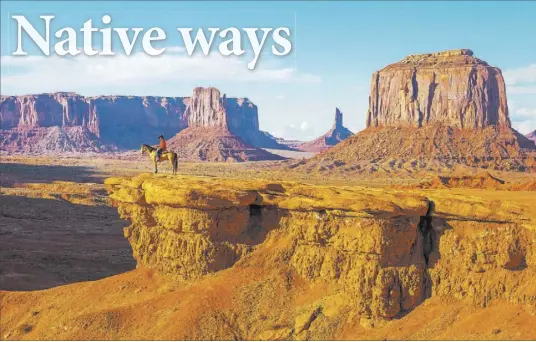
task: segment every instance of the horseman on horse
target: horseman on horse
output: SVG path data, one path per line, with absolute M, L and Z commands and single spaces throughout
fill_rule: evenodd
M 159 138 L 159 145 L 156 151 L 157 161 L 160 161 L 160 158 L 161 154 L 167 150 L 167 147 L 166 142 L 163 135 L 160 135 Z
M 157 173 L 158 171 L 157 163 L 163 160 L 169 160 L 172 168 L 172 174 L 176 174 L 178 167 L 178 154 L 172 151 L 168 151 L 165 139 L 164 139 L 163 135 L 159 135 L 159 144 L 157 148 L 151 146 L 146 144 L 142 144 L 141 149 L 142 154 L 147 152 L 154 164 L 155 170 L 154 172 Z

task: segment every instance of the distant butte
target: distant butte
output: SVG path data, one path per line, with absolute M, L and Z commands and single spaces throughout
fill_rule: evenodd
M 306 142 L 298 145 L 297 149 L 308 152 L 318 152 L 323 151 L 331 147 L 336 145 L 349 137 L 355 135 L 349 130 L 343 126 L 343 113 L 337 107 L 335 113 L 335 118 L 334 123 L 332 129 L 322 136 L 312 141 Z

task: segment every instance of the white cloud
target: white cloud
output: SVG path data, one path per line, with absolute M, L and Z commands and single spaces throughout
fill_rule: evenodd
M 536 94 L 536 85 L 532 86 L 511 86 L 507 87 L 507 90 L 508 94 L 518 94 L 523 95 L 532 94 Z
M 295 68 L 271 66 L 270 68 L 259 66 L 254 70 L 248 70 L 246 62 L 237 58 L 228 58 L 215 53 L 207 56 L 187 56 L 180 47 L 168 47 L 165 54 L 155 57 L 151 57 L 143 53 L 134 54 L 130 56 L 118 55 L 111 57 L 96 56 L 92 57 L 81 55 L 71 58 L 64 58 L 54 55 L 49 57 L 39 56 L 16 57 L 12 56 L 1 56 L 2 69 L 1 86 L 3 94 L 37 93 L 41 92 L 72 91 L 84 93 L 84 89 L 111 87 L 127 94 L 130 86 L 142 86 L 147 89 L 147 93 L 154 93 L 153 86 L 162 82 L 199 81 L 263 82 L 282 82 L 315 83 L 321 82 L 321 78 L 315 75 L 297 72 Z
M 536 95 L 536 64 L 532 64 L 526 67 L 506 70 L 503 73 L 507 87 L 507 91 L 509 98 L 509 106 L 511 117 L 512 126 L 521 133 L 526 134 L 536 129 L 536 97 L 531 95 Z M 516 101 L 510 100 L 510 96 L 514 97 Z
M 513 69 L 504 70 L 503 74 L 507 88 L 508 94 L 524 95 L 531 94 L 536 94 L 536 64 L 531 64 L 530 66 Z
M 308 122 L 304 121 L 297 125 L 294 123 L 286 124 L 279 128 L 275 130 L 273 130 L 271 134 L 275 136 L 290 140 L 295 140 L 308 141 L 316 138 L 321 135 L 316 133 L 315 127 Z
M 304 121 L 300 124 L 300 128 L 302 131 L 306 131 L 310 129 L 311 127 L 311 125 L 306 121 Z
M 536 83 L 536 64 L 532 64 L 527 67 L 518 68 L 514 69 L 508 69 L 503 72 L 504 79 L 506 84 L 512 86 L 516 85 L 525 84 Z
M 513 122 L 512 125 L 518 132 L 525 135 L 535 130 L 536 130 L 536 121 L 521 121 L 517 122 Z
M 520 109 L 516 109 L 515 114 L 516 117 L 529 118 L 531 118 L 536 119 L 536 107 L 535 109 L 523 108 L 518 108 Z
M 515 109 L 511 118 L 512 126 L 522 134 L 526 134 L 531 132 L 536 129 L 536 108 L 529 108 L 523 107 Z

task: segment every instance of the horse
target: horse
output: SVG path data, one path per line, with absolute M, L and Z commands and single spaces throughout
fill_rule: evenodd
M 170 151 L 163 151 L 160 156 L 160 160 L 169 160 L 172 167 L 172 174 L 175 175 L 177 171 L 178 167 L 178 158 L 177 153 Z M 158 149 L 146 144 L 142 144 L 140 150 L 143 155 L 146 151 L 154 164 L 155 169 L 154 173 L 156 174 L 158 171 L 157 164 L 158 162 L 156 152 Z

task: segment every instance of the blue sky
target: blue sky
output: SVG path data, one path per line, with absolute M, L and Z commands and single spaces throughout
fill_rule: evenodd
M 84 95 L 118 94 L 135 95 L 189 96 L 194 86 L 215 86 L 229 96 L 248 97 L 259 106 L 261 129 L 285 138 L 312 139 L 328 130 L 332 124 L 336 105 L 344 114 L 345 125 L 355 131 L 364 129 L 370 79 L 373 72 L 410 54 L 458 48 L 471 48 L 476 56 L 502 69 L 506 80 L 510 112 L 514 127 L 525 133 L 536 128 L 536 26 L 534 22 L 536 2 L 435 2 L 411 1 L 363 2 L 268 2 L 94 2 L 47 2 L 1 1 L 1 16 L 2 94 L 11 95 L 42 92 L 75 91 Z M 160 57 L 149 57 L 141 52 L 140 44 L 135 45 L 135 53 L 129 57 L 119 55 L 113 58 L 79 56 L 72 58 L 44 57 L 34 44 L 26 40 L 23 45 L 31 57 L 10 57 L 16 48 L 16 23 L 10 15 L 25 15 L 42 34 L 45 30 L 39 15 L 54 15 L 52 33 L 68 25 L 78 31 L 86 20 L 92 19 L 96 27 L 139 27 L 143 28 L 160 27 L 167 32 L 167 40 L 158 45 L 167 47 L 168 51 Z M 188 58 L 180 48 L 183 44 L 177 28 L 290 27 L 293 52 L 283 57 L 272 56 L 269 44 L 252 72 L 245 66 L 252 56 L 249 52 L 242 56 L 221 57 L 216 50 L 207 57 L 198 54 Z M 105 13 L 112 17 L 112 25 L 103 25 L 100 20 Z M 101 41 L 97 38 L 93 45 L 98 49 Z M 113 44 L 116 51 L 120 50 L 119 44 Z M 79 46 L 83 42 L 79 34 Z

